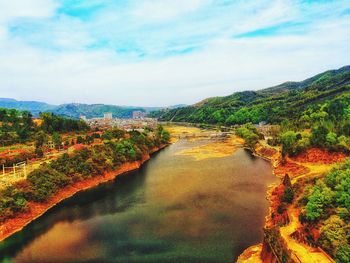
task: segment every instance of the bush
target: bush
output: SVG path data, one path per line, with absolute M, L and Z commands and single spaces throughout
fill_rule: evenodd
M 294 192 L 292 188 L 290 187 L 286 187 L 283 194 L 282 199 L 283 202 L 292 203 L 292 202 L 294 198 Z
M 89 177 L 99 175 L 108 170 L 113 169 L 122 164 L 128 161 L 140 160 L 142 156 L 157 144 L 167 142 L 169 138 L 168 133 L 160 126 L 158 130 L 149 136 L 149 131 L 146 133 L 140 133 L 136 131 L 129 133 L 128 139 L 124 138 L 124 132 L 119 130 L 112 130 L 112 137 L 121 139 L 117 141 L 111 140 L 100 145 L 94 145 L 93 147 L 85 148 L 76 151 L 72 154 L 65 153 L 57 159 L 52 161 L 49 165 L 43 165 L 29 174 L 27 180 L 21 181 L 7 188 L 0 193 L 0 222 L 12 217 L 18 213 L 26 210 L 28 201 L 44 202 L 54 195 L 58 190 L 74 182 L 83 180 Z
M 346 225 L 344 221 L 336 215 L 333 215 L 325 221 L 323 226 L 321 228 L 321 234 L 319 239 L 319 243 L 320 243 L 322 247 L 326 248 L 330 253 L 335 254 L 335 251 L 337 248 L 347 244 L 347 235 L 350 233 L 347 233 L 345 226 Z
M 313 190 L 311 195 L 308 198 L 308 202 L 305 208 L 306 214 L 306 219 L 310 221 L 313 221 L 318 220 L 323 213 L 325 207 L 327 207 L 332 203 L 334 195 L 332 191 L 322 182 L 319 182 L 319 184 L 315 186 Z
M 335 254 L 335 258 L 336 262 L 341 263 L 350 262 L 350 246 L 348 243 L 337 248 Z
M 241 137 L 245 140 L 245 144 L 252 150 L 254 150 L 255 146 L 259 139 L 259 134 L 257 130 L 254 125 L 247 123 L 249 124 L 246 124 L 236 130 L 236 134 Z
M 325 147 L 327 143 L 327 135 L 329 132 L 327 128 L 323 126 L 320 125 L 320 126 L 312 128 L 312 132 L 311 141 L 312 145 L 316 146 L 317 147 Z
M 25 198 L 25 194 L 20 190 L 13 186 L 9 186 L 11 187 L 8 187 L 0 193 L 0 221 L 3 221 L 8 218 L 14 217 L 17 213 L 22 212 L 27 210 L 28 204 L 27 206 L 27 201 Z
M 55 193 L 56 193 L 58 189 L 63 187 L 67 185 L 71 182 L 70 178 L 63 174 L 58 172 L 47 166 L 43 166 L 29 174 L 27 179 L 33 186 L 33 200 L 41 202 L 45 201 L 49 198 Z
M 317 222 L 317 225 L 321 225 L 320 232 L 320 236 L 318 240 L 318 244 L 335 258 L 337 262 L 348 262 L 349 258 L 350 216 L 350 160 L 346 160 L 344 163 L 331 170 L 325 177 L 316 181 L 316 186 L 305 188 L 304 195 L 299 200 L 307 198 L 307 203 L 300 217 L 301 223 Z
M 297 134 L 293 131 L 287 131 L 281 135 L 282 151 L 283 156 L 289 155 L 293 155 L 295 153 L 295 149 L 297 138 Z

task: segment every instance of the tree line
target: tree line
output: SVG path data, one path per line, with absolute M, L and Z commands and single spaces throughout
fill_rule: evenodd
M 76 131 L 85 131 L 89 130 L 89 126 L 84 122 L 80 120 L 76 120 L 63 117 L 55 115 L 51 113 L 40 113 L 40 124 L 36 124 L 33 120 L 32 114 L 28 111 L 20 111 L 13 109 L 0 109 L 0 145 L 5 146 L 11 145 L 17 143 L 22 143 L 33 140 L 38 132 L 44 132 L 49 134 Z
M 116 130 L 108 133 L 107 139 L 105 135 L 102 144 L 85 147 L 70 154 L 65 153 L 55 160 L 48 164 L 42 164 L 40 167 L 29 174 L 26 180 L 20 181 L 6 188 L 0 192 L 0 223 L 10 218 L 15 217 L 18 213 L 27 211 L 29 209 L 28 202 L 32 201 L 39 202 L 45 202 L 62 188 L 75 182 L 82 181 L 91 177 L 100 176 L 107 171 L 115 170 L 123 164 L 129 162 L 141 160 L 144 155 L 150 153 L 153 148 L 169 142 L 169 133 L 159 126 L 155 131 L 149 129 L 142 133 L 137 131 L 125 132 Z
M 310 231 L 308 237 L 310 241 L 320 246 L 336 259 L 337 262 L 350 262 L 350 160 L 347 160 L 344 164 L 340 165 L 327 174 L 324 178 L 316 180 L 313 186 L 309 186 L 305 188 L 298 201 L 302 211 L 299 221 L 303 222 L 307 229 L 311 229 L 317 225 L 320 230 L 319 238 L 315 238 Z

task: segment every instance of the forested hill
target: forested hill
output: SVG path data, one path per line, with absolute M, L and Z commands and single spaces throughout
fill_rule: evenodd
M 132 117 L 133 111 L 138 111 L 149 112 L 162 109 L 161 107 L 147 107 L 127 106 L 123 106 L 100 104 L 92 104 L 72 103 L 57 105 L 53 105 L 42 102 L 34 101 L 19 101 L 14 99 L 6 98 L 0 98 L 0 108 L 15 109 L 22 111 L 25 110 L 31 112 L 34 116 L 38 116 L 42 112 L 51 112 L 57 115 L 73 118 L 78 118 L 82 115 L 85 115 L 87 118 L 102 117 L 104 112 L 111 112 L 113 115 L 113 117 L 122 118 L 128 118 Z M 170 106 L 169 109 L 180 107 L 185 105 L 176 105 L 174 106 Z
M 270 123 L 278 123 L 285 119 L 297 119 L 302 115 L 305 110 L 309 110 L 318 105 L 336 98 L 341 100 L 350 101 L 350 65 L 336 70 L 330 70 L 300 82 L 286 82 L 280 85 L 257 91 L 251 91 L 237 92 L 225 97 L 217 97 L 209 98 L 191 106 L 176 109 L 153 112 L 152 116 L 157 117 L 163 121 L 190 122 L 200 123 L 223 124 L 229 125 L 236 124 L 241 124 L 249 122 L 256 123 L 263 121 Z
M 140 111 L 148 113 L 152 111 L 163 109 L 160 107 L 148 107 L 126 106 L 121 106 L 101 104 L 83 104 L 71 103 L 69 104 L 63 104 L 56 107 L 51 111 L 58 115 L 70 117 L 74 118 L 78 118 L 82 115 L 85 115 L 87 118 L 102 117 L 105 112 L 111 112 L 113 115 L 113 117 L 120 118 L 131 118 L 133 111 Z M 179 106 L 171 106 L 168 108 L 175 108 Z
M 30 111 L 33 115 L 38 116 L 40 112 L 43 112 L 53 110 L 56 106 L 52 105 L 42 102 L 34 101 L 19 101 L 14 99 L 6 98 L 0 98 L 0 108 L 15 109 L 21 111 L 25 110 L 26 111 Z
M 102 117 L 105 112 L 111 112 L 113 115 L 113 117 L 122 118 L 130 118 L 133 111 L 145 111 L 145 109 L 140 107 L 127 107 L 111 105 L 99 104 L 83 104 L 71 103 L 69 104 L 63 104 L 56 107 L 53 111 L 54 113 L 59 115 L 64 116 L 75 118 L 79 118 L 80 115 L 85 115 L 87 118 Z

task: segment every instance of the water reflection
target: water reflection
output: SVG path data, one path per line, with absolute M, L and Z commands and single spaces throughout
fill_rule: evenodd
M 143 170 L 147 167 L 148 163 L 144 164 L 139 171 L 130 172 L 116 178 L 113 182 L 109 182 L 75 195 L 74 197 L 64 201 L 51 209 L 43 216 L 38 219 L 19 232 L 7 239 L 6 242 L 0 243 L 0 255 L 5 258 L 13 257 L 14 255 L 29 243 L 36 239 L 60 222 L 64 222 L 68 225 L 75 221 L 84 221 L 99 215 L 111 214 L 124 211 L 137 203 L 143 201 L 142 191 L 136 191 L 141 189 L 146 176 L 142 176 Z M 65 233 L 64 228 L 62 233 Z
M 275 180 L 271 173 L 271 167 L 266 161 L 253 157 L 243 150 L 238 150 L 233 156 L 196 161 L 189 156 L 178 156 L 175 152 L 199 145 L 205 142 L 195 142 L 181 141 L 161 152 L 139 170 L 118 178 L 114 182 L 105 184 L 75 196 L 61 204 L 17 234 L 2 244 L 0 250 L 0 262 L 84 262 L 231 262 L 246 247 L 259 241 L 261 237 L 261 228 L 268 204 L 264 198 L 267 184 Z

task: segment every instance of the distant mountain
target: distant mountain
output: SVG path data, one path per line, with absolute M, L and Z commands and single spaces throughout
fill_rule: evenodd
M 145 112 L 146 110 L 141 107 L 137 107 L 119 106 L 99 104 L 83 104 L 71 103 L 69 104 L 63 104 L 56 107 L 50 111 L 56 114 L 73 118 L 78 118 L 82 115 L 85 115 L 87 118 L 102 117 L 105 112 L 111 112 L 113 115 L 113 117 L 122 118 L 128 118 L 132 117 L 132 111 L 141 111 Z
M 175 109 L 188 106 L 189 105 L 183 104 L 178 104 L 176 105 L 175 105 L 167 107 L 165 108 L 174 109 Z
M 38 116 L 42 112 L 51 112 L 55 114 L 73 118 L 78 118 L 82 115 L 84 115 L 88 118 L 102 117 L 104 112 L 111 112 L 113 115 L 113 117 L 120 118 L 128 118 L 132 117 L 132 111 L 142 111 L 147 113 L 158 110 L 164 109 L 165 108 L 172 109 L 185 105 L 179 105 L 167 107 L 148 107 L 126 106 L 122 106 L 99 104 L 87 104 L 73 103 L 57 105 L 51 105 L 43 102 L 33 101 L 18 101 L 14 99 L 6 98 L 0 98 L 0 108 L 12 108 L 20 110 L 26 110 L 31 112 L 34 116 Z
M 51 105 L 43 102 L 31 101 L 18 101 L 14 99 L 4 98 L 0 98 L 0 107 L 3 108 L 12 108 L 20 110 L 26 110 L 31 111 L 33 115 L 37 115 L 41 112 L 53 110 L 56 106 L 55 105 Z
M 236 92 L 229 96 L 209 98 L 190 106 L 173 109 L 166 109 L 151 113 L 152 116 L 164 121 L 189 122 L 218 124 L 227 124 L 229 125 L 250 122 L 256 123 L 260 121 L 266 121 L 270 123 L 277 123 L 287 118 L 296 118 L 308 107 L 320 102 L 343 94 L 350 98 L 350 66 L 346 66 L 339 69 L 327 71 L 300 82 L 286 82 L 277 86 L 272 87 L 256 91 L 250 91 Z

